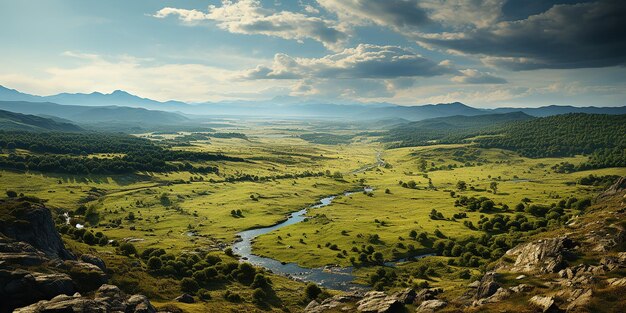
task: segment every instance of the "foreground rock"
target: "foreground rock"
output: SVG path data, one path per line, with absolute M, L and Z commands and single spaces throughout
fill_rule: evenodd
M 27 243 L 36 249 L 42 252 L 50 258 L 71 259 L 75 259 L 74 255 L 66 249 L 55 227 L 50 210 L 41 204 L 19 199 L 10 201 L 0 200 L 2 205 L 7 207 L 8 211 L 12 218 L 0 221 L 0 233 L 16 241 Z
M 339 310 L 342 311 L 351 312 L 355 311 L 355 302 L 363 298 L 363 294 L 355 292 L 344 294 L 334 296 L 326 299 L 320 302 L 313 300 L 306 306 L 305 311 L 307 313 L 320 313 Z
M 396 295 L 387 296 L 384 292 L 376 291 L 371 291 L 366 293 L 363 299 L 357 302 L 357 309 L 359 312 L 372 313 L 379 313 L 394 312 L 403 308 L 405 306 Z
M 56 312 L 90 313 L 109 312 L 117 312 L 150 313 L 156 312 L 156 310 L 150 303 L 144 295 L 134 295 L 130 297 L 125 296 L 116 286 L 110 285 L 103 285 L 96 293 L 96 295 L 94 299 L 84 297 L 77 293 L 71 296 L 65 295 L 60 295 L 55 297 L 50 300 L 43 300 L 26 307 L 16 309 L 14 312 L 23 313 Z
M 176 301 L 183 303 L 194 303 L 195 301 L 193 297 L 193 296 L 190 295 L 185 293 L 175 298 Z
M 418 308 L 416 309 L 416 313 L 430 313 L 435 312 L 438 310 L 442 309 L 447 306 L 447 302 L 440 300 L 429 300 L 422 302 Z

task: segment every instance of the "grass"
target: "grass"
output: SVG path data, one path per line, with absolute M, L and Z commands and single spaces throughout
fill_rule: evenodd
M 335 145 L 312 144 L 294 136 L 315 131 L 348 134 L 354 130 L 316 130 L 292 123 L 259 124 L 254 127 L 233 127 L 222 131 L 242 132 L 248 136 L 248 140 L 212 138 L 173 148 L 196 151 L 217 152 L 244 158 L 250 162 L 204 162 L 197 165 L 218 166 L 221 175 L 202 175 L 186 172 L 78 176 L 0 171 L 0 184 L 4 189 L 44 198 L 57 214 L 74 211 L 82 204 L 95 208 L 99 215 L 99 225 L 89 225 L 90 229 L 102 232 L 111 239 L 121 241 L 133 238 L 139 251 L 150 247 L 163 248 L 174 254 L 199 249 L 218 251 L 229 245 L 241 230 L 272 225 L 286 218 L 287 214 L 312 204 L 324 196 L 338 194 L 364 184 L 375 188 L 372 194 L 357 193 L 336 198 L 331 205 L 309 211 L 307 221 L 258 237 L 254 245 L 255 253 L 307 267 L 330 265 L 350 266 L 350 257 L 359 257 L 352 249 L 370 245 L 388 261 L 408 255 L 407 245 L 413 245 L 419 253 L 428 251 L 420 243 L 409 238 L 410 231 L 425 232 L 432 236 L 436 229 L 449 237 L 479 236 L 484 233 L 463 226 L 464 220 L 472 221 L 476 225 L 481 216 L 496 213 L 467 212 L 468 219 L 452 221 L 453 214 L 466 211 L 453 205 L 458 196 L 489 197 L 499 209 L 505 204 L 512 208 L 525 197 L 538 204 L 550 204 L 571 196 L 581 198 L 594 195 L 598 191 L 592 187 L 573 184 L 578 178 L 589 175 L 626 175 L 626 168 L 614 168 L 563 174 L 555 173 L 549 167 L 564 161 L 576 164 L 584 161 L 586 157 L 530 159 L 500 149 L 478 149 L 470 144 L 442 145 L 385 150 L 368 137 L 356 137 L 351 144 Z M 76 251 L 89 251 L 102 256 L 115 271 L 112 281 L 127 290 L 145 293 L 159 306 L 175 305 L 189 312 L 253 311 L 258 308 L 248 301 L 238 305 L 222 300 L 222 290 L 211 290 L 212 300 L 189 305 L 171 302 L 181 292 L 173 279 L 153 277 L 140 268 L 132 268 L 132 259 L 117 255 L 113 247 L 88 246 L 65 237 L 66 242 Z M 424 281 L 447 290 L 455 290 L 469 282 L 458 275 L 464 268 L 446 265 L 446 257 L 431 257 L 415 262 L 406 262 L 393 269 L 398 272 L 400 285 L 412 286 Z M 303 285 L 279 276 L 272 276 L 274 288 L 287 308 L 300 310 Z M 265 177 L 283 174 L 298 174 L 305 172 L 342 172 L 343 180 L 328 176 L 269 180 L 260 182 L 224 182 L 225 178 L 246 175 Z M 376 162 L 376 151 L 383 151 L 382 157 L 388 165 L 355 174 L 351 171 Z M 369 266 L 356 268 L 357 281 L 363 282 L 380 267 Z M 436 269 L 436 275 L 416 278 L 412 273 L 422 265 Z M 250 288 L 232 283 L 229 288 L 250 300 Z M 433 220 L 428 215 L 434 209 L 443 214 L 446 220 Z M 469 188 L 464 191 L 456 191 L 456 182 L 464 180 Z M 404 188 L 398 182 L 416 181 L 416 189 Z M 497 193 L 488 192 L 493 180 L 498 184 Z M 233 210 L 241 210 L 243 218 L 230 215 Z M 176 135 L 158 135 L 166 140 Z M 371 235 L 377 235 L 379 240 L 371 241 Z M 426 161 L 426 172 L 419 167 Z M 477 275 L 477 269 L 471 269 L 471 275 Z M 501 214 L 516 214 L 508 211 Z

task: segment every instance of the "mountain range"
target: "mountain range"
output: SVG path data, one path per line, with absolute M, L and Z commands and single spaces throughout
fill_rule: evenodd
M 87 94 L 83 93 L 64 93 L 47 96 L 32 95 L 0 86 L 0 109 L 27 114 L 48 115 L 64 118 L 78 122 L 105 122 L 110 121 L 161 124 L 175 124 L 205 117 L 235 116 L 258 117 L 311 118 L 335 118 L 366 121 L 372 120 L 402 118 L 411 121 L 417 121 L 432 118 L 460 115 L 468 116 L 520 112 L 537 117 L 569 113 L 626 114 L 626 106 L 616 107 L 579 107 L 554 105 L 535 108 L 505 108 L 487 109 L 471 107 L 459 102 L 413 106 L 404 106 L 387 103 L 366 104 L 360 103 L 337 104 L 311 100 L 301 101 L 293 97 L 281 97 L 273 100 L 257 101 L 242 101 L 189 103 L 178 101 L 169 101 L 163 102 L 141 97 L 119 90 L 106 94 L 95 92 Z

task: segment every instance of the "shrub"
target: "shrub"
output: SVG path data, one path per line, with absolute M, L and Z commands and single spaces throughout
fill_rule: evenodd
M 241 296 L 239 294 L 232 292 L 229 290 L 227 290 L 224 294 L 224 299 L 228 300 L 227 301 L 236 303 L 237 302 L 241 302 L 242 300 Z
M 316 299 L 321 293 L 322 291 L 317 285 L 313 283 L 308 283 L 305 289 L 305 295 L 307 299 L 312 300 Z
M 147 264 L 149 269 L 154 270 L 158 270 L 162 267 L 162 263 L 161 259 L 155 256 L 154 256 L 149 259 Z
M 198 291 L 199 287 L 198 283 L 193 279 L 188 277 L 186 277 L 181 280 L 181 290 L 185 292 L 194 293 Z
M 264 303 L 267 296 L 266 292 L 263 289 L 259 288 L 255 288 L 252 294 L 252 299 L 254 303 Z
M 250 286 L 253 288 L 260 288 L 265 289 L 270 287 L 271 283 L 271 281 L 262 274 L 258 273 L 260 274 L 256 274 L 252 283 Z
M 126 256 L 137 255 L 137 251 L 134 245 L 130 243 L 124 243 L 119 246 L 119 251 L 122 255 Z
M 6 195 L 10 198 L 16 198 L 18 196 L 17 192 L 11 190 L 7 190 L 6 193 Z
M 197 295 L 199 298 L 200 299 L 206 301 L 211 299 L 211 296 L 208 290 L 203 288 L 198 290 Z
M 88 231 L 86 232 L 85 232 L 82 238 L 84 243 L 88 244 L 89 245 L 94 245 L 96 242 L 96 238 L 92 232 Z

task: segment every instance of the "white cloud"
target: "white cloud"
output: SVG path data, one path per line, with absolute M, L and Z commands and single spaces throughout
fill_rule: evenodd
M 272 87 L 280 87 L 281 84 L 265 82 L 231 81 L 236 72 L 202 64 L 159 64 L 149 59 L 144 59 L 127 56 L 105 56 L 73 52 L 64 52 L 63 56 L 74 59 L 73 66 L 61 67 L 57 66 L 46 68 L 41 72 L 26 74 L 17 74 L 0 70 L 0 83 L 28 92 L 44 95 L 54 94 L 64 92 L 76 92 L 89 93 L 95 91 L 106 93 L 116 90 L 125 90 L 131 93 L 158 100 L 164 101 L 173 99 L 194 102 L 211 100 L 216 101 L 240 98 L 243 93 L 254 94 L 251 98 L 263 97 L 265 92 Z M 282 90 L 288 90 L 290 84 L 285 83 Z M 223 93 L 227 89 L 230 94 Z
M 499 77 L 487 72 L 483 72 L 473 69 L 465 69 L 458 71 L 463 75 L 455 76 L 451 79 L 454 82 L 466 84 L 502 84 L 507 83 L 506 79 Z
M 223 0 L 221 6 L 210 5 L 207 13 L 194 10 L 171 8 L 167 7 L 156 12 L 153 16 L 159 18 L 164 18 L 171 15 L 177 16 L 183 22 L 192 25 L 205 21 L 214 21 L 219 28 L 230 32 L 239 34 L 272 36 L 290 40 L 302 41 L 308 39 L 319 41 L 326 47 L 333 50 L 337 50 L 341 48 L 348 36 L 338 28 L 335 22 L 299 13 L 287 11 L 276 11 L 263 8 L 259 0 L 243 0 L 237 1 Z
M 350 79 L 359 78 L 377 78 L 420 77 L 429 77 L 455 72 L 450 67 L 449 62 L 436 63 L 408 49 L 396 46 L 384 46 L 361 44 L 354 48 L 349 48 L 335 54 L 331 54 L 320 58 L 295 58 L 285 54 L 276 54 L 273 62 L 270 66 L 260 65 L 253 69 L 242 72 L 241 77 L 245 79 L 282 79 L 315 78 Z

